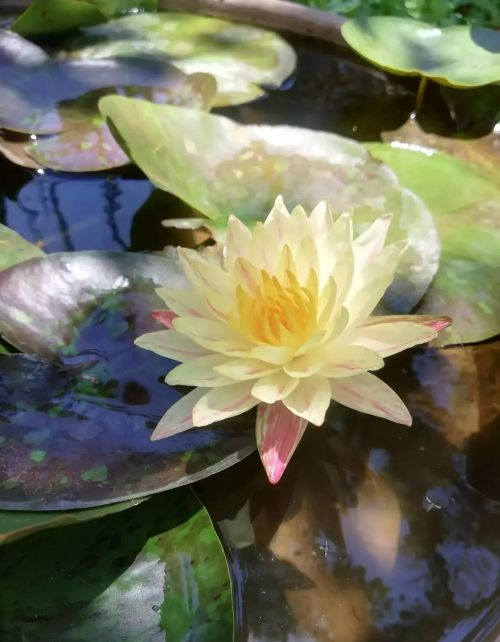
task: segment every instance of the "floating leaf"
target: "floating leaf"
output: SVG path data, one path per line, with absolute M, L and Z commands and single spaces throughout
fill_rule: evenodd
M 73 29 L 81 26 L 96 24 L 120 13 L 133 9 L 156 10 L 159 0 L 34 0 L 26 10 L 14 21 L 13 30 L 26 37 L 37 37 L 49 35 Z
M 395 310 L 407 311 L 413 307 L 425 292 L 437 268 L 439 249 L 431 216 L 422 203 L 400 185 L 389 169 L 371 158 L 361 144 L 333 134 L 283 126 L 241 126 L 226 118 L 190 110 L 152 104 L 116 96 L 103 98 L 99 103 L 102 113 L 111 121 L 130 156 L 157 186 L 174 194 L 208 217 L 207 226 L 215 230 L 216 235 L 225 232 L 228 216 L 233 213 L 250 225 L 264 218 L 270 210 L 277 194 L 282 194 L 289 209 L 299 204 L 310 210 L 319 200 L 327 198 L 335 212 L 354 210 L 354 223 L 359 230 L 385 212 L 393 212 L 392 239 L 409 238 L 410 244 L 385 303 Z
M 160 14 L 142 14 L 123 17 L 100 26 L 84 29 L 84 37 L 76 37 L 65 44 L 72 58 L 89 59 L 125 56 L 165 57 L 186 73 L 200 72 L 209 73 L 216 78 L 219 90 L 216 105 L 221 106 L 243 103 L 265 94 L 261 86 L 277 87 L 295 70 L 296 58 L 293 48 L 275 33 L 252 27 L 207 17 L 170 13 Z
M 471 87 L 500 82 L 500 33 L 492 29 L 466 26 L 453 26 L 440 28 L 421 22 L 406 18 L 392 16 L 374 16 L 360 19 L 347 21 L 341 28 L 343 37 L 356 52 L 374 64 L 395 73 L 424 76 L 441 83 L 465 87 Z
M 146 331 L 163 328 L 150 314 L 160 303 L 153 291 L 157 285 L 182 286 L 183 276 L 177 263 L 166 258 L 125 253 L 90 253 L 52 254 L 45 259 L 34 259 L 0 273 L 0 332 L 10 344 L 37 355 L 0 355 L 0 465 L 0 508 L 31 510 L 68 510 L 130 499 L 191 482 L 237 462 L 255 448 L 253 420 L 246 417 L 214 427 L 197 429 L 167 440 L 152 442 L 149 436 L 162 415 L 181 395 L 162 382 L 170 364 L 165 359 L 134 346 L 133 339 Z
M 184 642 L 189 639 L 200 642 L 226 642 L 232 638 L 232 612 L 228 573 L 221 547 L 207 514 L 186 488 L 164 494 L 132 509 L 84 524 L 51 530 L 14 543 L 3 549 L 0 559 L 0 574 L 9 591 L 2 591 L 2 614 L 0 632 L 1 642 L 15 642 L 22 639 L 38 642 L 53 640 L 60 642 L 87 642 L 91 640 L 119 642 Z
M 416 310 L 420 314 L 447 314 L 455 320 L 451 327 L 443 331 L 435 342 L 440 345 L 481 341 L 496 335 L 500 330 L 500 300 L 498 294 L 498 274 L 500 250 L 500 216 L 498 206 L 500 202 L 500 188 L 485 176 L 473 165 L 444 153 L 428 151 L 417 151 L 410 145 L 406 148 L 396 145 L 373 144 L 367 145 L 373 155 L 387 163 L 396 173 L 403 184 L 423 199 L 434 216 L 441 242 L 441 257 L 439 269 L 428 291 Z
M 40 511 L 36 512 L 20 511 L 0 511 L 0 545 L 6 544 L 26 536 L 44 530 L 74 524 L 78 524 L 131 508 L 141 503 L 145 499 L 137 499 L 132 501 L 110 504 L 100 507 L 66 512 L 60 511 Z
M 41 248 L 27 241 L 14 231 L 7 227 L 0 224 L 0 271 L 13 265 L 34 257 L 40 257 L 45 255 Z
M 480 369 L 498 358 L 498 346 L 492 344 L 447 350 L 413 350 L 392 359 L 383 372 L 389 384 L 396 387 L 415 418 L 411 429 L 333 406 L 325 427 L 308 429 L 279 485 L 269 485 L 257 456 L 196 485 L 197 492 L 215 521 L 227 554 L 234 591 L 237 641 L 295 639 L 322 642 L 332 639 L 352 641 L 377 639 L 402 641 L 444 639 L 445 632 L 456 626 L 459 640 L 474 622 L 474 636 L 487 638 L 498 622 L 498 581 L 500 577 L 500 503 L 490 498 L 498 479 L 493 465 L 481 480 L 486 485 L 478 490 L 468 472 L 482 465 L 473 443 L 495 429 L 496 400 L 494 368 Z M 466 439 L 449 438 L 448 429 L 455 431 L 457 423 L 470 433 Z M 500 440 L 487 442 L 495 445 L 488 459 L 492 462 L 500 455 Z M 474 409 L 464 414 L 466 400 Z M 450 352 L 460 357 L 449 359 Z
M 45 63 L 50 57 L 38 46 L 15 33 L 6 29 L 0 29 L 0 70 L 9 69 L 14 65 L 30 67 L 36 65 Z

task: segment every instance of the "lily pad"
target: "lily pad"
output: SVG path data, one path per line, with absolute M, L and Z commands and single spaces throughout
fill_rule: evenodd
M 14 21 L 13 30 L 26 37 L 37 37 L 50 35 L 73 29 L 82 26 L 96 24 L 114 16 L 132 9 L 136 10 L 156 10 L 159 0 L 34 0 L 26 10 Z
M 184 642 L 189 639 L 200 642 L 224 642 L 232 638 L 232 611 L 228 572 L 220 544 L 207 514 L 187 488 L 163 494 L 132 509 L 94 521 L 44 532 L 14 543 L 3 549 L 0 559 L 0 573 L 9 591 L 2 591 L 2 619 L 0 623 L 0 636 L 3 642 L 14 642 L 24 639 L 34 642 L 87 642 L 91 640 L 120 642 Z
M 240 104 L 264 95 L 264 87 L 278 87 L 294 72 L 297 58 L 293 49 L 285 40 L 275 33 L 246 25 L 237 24 L 213 18 L 173 13 L 134 15 L 123 17 L 99 26 L 86 28 L 83 37 L 77 36 L 65 44 L 69 56 L 84 60 L 122 56 L 163 57 L 186 73 L 202 72 L 211 74 L 216 78 L 219 91 L 216 102 L 217 106 Z
M 6 226 L 0 224 L 0 270 L 5 269 L 15 264 L 34 257 L 40 257 L 44 256 L 43 250 L 37 246 L 27 241 L 14 231 Z
M 64 510 L 83 508 L 132 499 L 188 483 L 235 463 L 255 449 L 253 421 L 247 417 L 217 426 L 193 430 L 168 440 L 152 442 L 149 437 L 161 416 L 182 394 L 162 382 L 173 363 L 134 346 L 133 339 L 144 332 L 163 327 L 150 316 L 160 302 L 153 293 L 157 285 L 182 286 L 183 276 L 177 263 L 166 258 L 118 253 L 89 252 L 54 255 L 28 261 L 0 273 L 0 333 L 9 343 L 32 354 L 0 355 L 0 465 L 0 509 L 33 510 Z
M 284 126 L 243 126 L 223 117 L 170 106 L 160 106 L 123 97 L 114 96 L 101 99 L 99 103 L 102 114 L 109 119 L 128 153 L 155 185 L 174 194 L 210 219 L 206 224 L 219 236 L 224 234 L 229 214 L 234 213 L 250 225 L 266 216 L 278 194 L 282 194 L 288 207 L 300 204 L 309 210 L 326 197 L 335 211 L 353 210 L 355 225 L 359 231 L 375 218 L 386 212 L 393 212 L 394 220 L 391 229 L 392 240 L 408 238 L 410 243 L 394 283 L 388 293 L 385 304 L 393 310 L 407 311 L 415 305 L 425 292 L 437 268 L 439 252 L 437 237 L 431 215 L 420 200 L 401 186 L 389 168 L 372 159 L 361 144 L 334 134 Z
M 10 131 L 1 136 L 0 149 L 12 161 L 27 167 L 42 167 L 66 171 L 96 171 L 128 164 L 128 158 L 115 142 L 98 111 L 97 102 L 101 96 L 111 93 L 133 96 L 164 104 L 186 105 L 195 108 L 210 109 L 217 91 L 216 82 L 212 76 L 203 73 L 187 75 L 164 60 L 158 60 L 136 57 L 82 61 L 62 61 L 49 59 L 31 43 L 10 32 L 0 30 L 0 68 L 2 72 L 0 84 L 0 127 Z M 30 134 L 24 137 L 13 138 L 12 131 Z
M 500 32 L 482 27 L 454 26 L 440 28 L 411 19 L 392 16 L 374 16 L 345 22 L 341 27 L 342 35 L 349 45 L 359 54 L 376 65 L 394 73 L 423 76 L 444 84 L 466 87 L 479 86 L 500 81 Z
M 491 180 L 473 165 L 444 153 L 402 147 L 398 144 L 388 145 L 374 143 L 368 146 L 372 154 L 385 162 L 395 171 L 402 183 L 423 199 L 434 216 L 441 242 L 441 257 L 439 269 L 428 291 L 416 310 L 418 314 L 446 314 L 453 318 L 453 325 L 441 333 L 435 341 L 438 345 L 475 342 L 490 338 L 500 332 L 500 300 L 498 294 L 498 277 L 500 250 L 500 189 L 497 182 Z
M 132 501 L 110 504 L 100 507 L 66 512 L 60 511 L 40 511 L 36 512 L 22 511 L 0 511 L 0 545 L 4 545 L 26 536 L 43 530 L 81 523 L 135 507 L 145 499 L 137 499 Z
M 500 578 L 500 489 L 497 471 L 500 441 L 490 449 L 489 467 L 481 479 L 487 483 L 480 489 L 468 471 L 481 466 L 480 449 L 471 447 L 497 431 L 495 420 L 498 382 L 493 364 L 498 358 L 498 344 L 441 350 L 413 350 L 391 359 L 382 373 L 408 405 L 415 421 L 411 429 L 333 406 L 323 428 L 308 428 L 279 485 L 270 486 L 257 456 L 249 458 L 239 466 L 197 484 L 196 490 L 215 522 L 228 556 L 236 616 L 235 641 L 295 639 L 322 642 L 330 639 L 345 640 L 464 640 L 470 634 L 486 640 L 498 621 L 498 582 Z M 457 635 L 446 637 L 452 629 Z

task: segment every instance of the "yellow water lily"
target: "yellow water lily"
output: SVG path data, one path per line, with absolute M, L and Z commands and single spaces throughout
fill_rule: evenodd
M 411 416 L 397 393 L 370 372 L 383 368 L 385 357 L 435 338 L 438 330 L 450 325 L 448 317 L 408 316 L 370 316 L 391 282 L 406 243 L 400 242 L 384 246 L 391 215 L 381 217 L 355 239 L 349 212 L 334 218 L 326 202 L 319 203 L 309 216 L 301 206 L 289 213 L 279 196 L 269 216 L 250 231 L 238 218 L 231 216 L 222 258 L 216 261 L 193 250 L 179 248 L 179 256 L 191 288 L 184 290 L 161 288 L 156 291 L 169 310 L 156 316 L 170 328 L 138 337 L 135 344 L 182 363 L 169 372 L 166 383 L 196 387 L 166 411 L 151 438 L 162 439 L 195 426 L 203 426 L 238 415 L 257 406 L 256 435 L 259 453 L 271 483 L 277 483 L 309 423 L 320 426 L 331 401 L 399 423 L 411 425 Z

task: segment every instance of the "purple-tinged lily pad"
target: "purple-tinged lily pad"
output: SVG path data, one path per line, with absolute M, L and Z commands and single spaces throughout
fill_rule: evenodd
M 186 73 L 202 72 L 211 74 L 216 78 L 218 87 L 216 106 L 224 106 L 244 103 L 266 94 L 262 87 L 278 87 L 293 73 L 296 63 L 296 56 L 293 48 L 279 35 L 270 31 L 204 16 L 171 13 L 143 14 L 120 17 L 103 25 L 83 29 L 84 36 L 78 35 L 64 43 L 70 57 L 85 60 L 110 57 L 137 56 L 164 58 Z
M 497 166 L 494 179 L 490 170 L 485 173 L 482 168 L 445 153 L 398 143 L 389 145 L 375 143 L 368 145 L 372 154 L 387 163 L 396 173 L 403 184 L 423 199 L 434 216 L 441 244 L 441 257 L 438 272 L 415 312 L 422 314 L 445 314 L 453 318 L 453 324 L 441 333 L 435 341 L 436 345 L 444 345 L 475 342 L 493 337 L 500 332 L 500 303 L 498 279 L 500 264 L 500 173 Z
M 392 212 L 391 240 L 408 239 L 410 244 L 384 303 L 391 309 L 402 313 L 410 310 L 425 293 L 437 269 L 439 253 L 439 245 L 432 217 L 420 199 L 401 186 L 395 175 L 388 167 L 373 159 L 361 144 L 334 134 L 284 126 L 243 126 L 223 117 L 188 109 L 157 105 L 120 96 L 106 96 L 98 102 L 102 113 L 113 124 L 125 149 L 156 186 L 174 194 L 207 217 L 206 226 L 212 229 L 216 236 L 223 236 L 229 215 L 233 213 L 249 225 L 265 218 L 278 194 L 282 194 L 288 207 L 300 204 L 310 211 L 320 200 L 328 199 L 335 212 L 353 211 L 355 228 L 360 231 L 381 214 Z
M 116 253 L 90 252 L 54 255 L 28 261 L 0 273 L 0 333 L 9 343 L 32 354 L 0 356 L 0 508 L 23 510 L 69 510 L 131 499 L 192 482 L 237 462 L 255 448 L 253 421 L 247 417 L 233 422 L 196 430 L 159 442 L 150 441 L 151 432 L 166 409 L 182 395 L 162 382 L 170 364 L 164 359 L 134 346 L 133 341 L 138 335 L 161 326 L 151 318 L 151 312 L 160 303 L 153 291 L 159 285 L 182 287 L 183 279 L 179 266 L 167 258 Z

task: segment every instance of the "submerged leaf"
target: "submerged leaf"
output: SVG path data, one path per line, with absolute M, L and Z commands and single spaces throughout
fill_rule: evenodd
M 232 638 L 232 614 L 229 578 L 222 550 L 208 515 L 187 488 L 163 494 L 129 510 L 87 523 L 51 530 L 14 543 L 3 549 L 0 558 L 0 574 L 10 591 L 2 591 L 2 616 L 0 624 L 0 636 L 3 642 L 12 642 L 23 639 L 34 641 L 87 642 L 91 640 L 117 642 L 181 642 L 191 639 L 201 642 L 226 642 Z
M 444 153 L 407 147 L 374 143 L 367 145 L 371 153 L 388 164 L 396 173 L 403 184 L 423 199 L 434 216 L 441 242 L 441 256 L 439 269 L 428 291 L 416 310 L 420 314 L 431 314 L 444 313 L 453 318 L 453 325 L 441 333 L 434 343 L 441 345 L 481 341 L 500 333 L 500 299 L 498 295 L 498 275 L 500 251 L 500 186 L 473 165 Z
M 125 56 L 163 57 L 186 73 L 200 72 L 212 74 L 216 79 L 219 91 L 216 102 L 217 106 L 240 104 L 256 98 L 265 93 L 262 87 L 278 87 L 295 70 L 296 58 L 293 48 L 280 36 L 272 32 L 246 25 L 232 23 L 208 17 L 171 13 L 126 16 L 99 26 L 85 29 L 83 38 L 78 36 L 65 44 L 70 56 L 79 59 L 89 59 Z
M 441 28 L 407 18 L 392 16 L 374 16 L 350 21 L 342 25 L 342 35 L 348 43 L 356 52 L 376 65 L 396 73 L 424 76 L 441 83 L 465 87 L 479 86 L 500 81 L 500 33 L 492 29 L 459 25 Z
M 229 215 L 233 213 L 250 226 L 264 218 L 273 205 L 276 195 L 281 193 L 290 209 L 299 204 L 309 211 L 322 199 L 328 199 L 334 212 L 353 211 L 356 232 L 362 231 L 381 214 L 392 212 L 394 217 L 388 242 L 407 238 L 410 243 L 384 303 L 394 311 L 406 312 L 414 306 L 425 292 L 437 268 L 439 248 L 432 218 L 420 200 L 402 187 L 389 169 L 371 158 L 362 145 L 334 134 L 284 126 L 242 126 L 224 117 L 168 106 L 159 106 L 131 99 L 116 96 L 102 98 L 99 104 L 103 115 L 111 121 L 130 156 L 156 185 L 174 194 L 211 219 L 206 225 L 216 229 L 216 235 L 224 233 Z
M 243 418 L 238 422 L 200 429 L 160 442 L 150 441 L 152 431 L 167 408 L 180 397 L 180 393 L 163 383 L 164 376 L 174 364 L 133 345 L 134 339 L 145 331 L 162 328 L 150 315 L 161 301 L 153 293 L 156 286 L 183 287 L 178 264 L 166 258 L 115 253 L 89 253 L 54 254 L 42 259 L 34 259 L 0 273 L 0 332 L 9 343 L 37 355 L 0 355 L 0 508 L 31 510 L 68 510 L 130 499 L 191 482 L 237 462 L 255 448 L 253 422 Z

